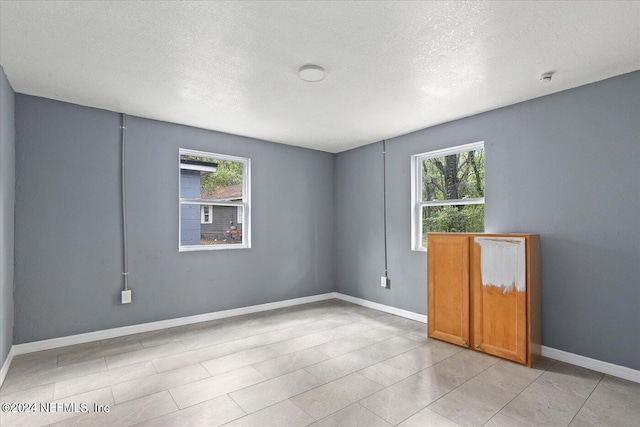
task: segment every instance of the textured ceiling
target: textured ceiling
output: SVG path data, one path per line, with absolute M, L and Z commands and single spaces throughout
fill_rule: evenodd
M 135 1 L 68 2 L 4 1 L 0 3 L 0 61 L 15 91 L 135 115 L 332 152 L 338 152 L 419 129 L 640 69 L 640 2 L 306 2 L 183 2 Z M 297 68 L 308 63 L 320 64 L 328 71 L 324 80 L 314 83 L 304 82 L 297 77 Z M 544 84 L 539 81 L 540 73 L 555 71 L 552 82 Z

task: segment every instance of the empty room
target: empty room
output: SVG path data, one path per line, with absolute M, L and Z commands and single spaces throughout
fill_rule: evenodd
M 12 1 L 0 0 L 0 426 L 506 426 L 637 426 L 640 415 L 640 1 Z

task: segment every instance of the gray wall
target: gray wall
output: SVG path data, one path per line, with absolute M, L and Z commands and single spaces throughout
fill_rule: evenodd
M 640 370 L 640 193 L 640 71 L 409 134 L 387 141 L 387 163 L 389 262 L 390 290 L 381 289 L 378 281 L 383 269 L 381 144 L 374 144 L 338 154 L 336 161 L 336 267 L 337 287 L 342 293 L 420 313 L 426 313 L 426 253 L 410 251 L 410 156 L 421 152 L 484 140 L 486 157 L 486 231 L 491 232 L 536 232 L 541 234 L 542 258 L 542 313 L 543 345 Z
M 0 246 L 0 290 L 1 294 L 0 307 L 0 368 L 4 363 L 11 347 L 13 338 L 14 310 L 13 288 L 14 270 L 14 214 L 15 192 L 15 154 L 14 93 L 1 66 L 0 67 Z
M 15 344 L 334 291 L 420 313 L 426 313 L 426 255 L 410 250 L 410 155 L 484 139 L 486 155 L 486 229 L 491 232 L 540 232 L 542 240 L 543 345 L 640 370 L 640 343 L 640 261 L 638 213 L 640 209 L 640 71 L 398 137 L 387 142 L 389 267 L 391 290 L 379 288 L 383 267 L 381 143 L 334 155 L 134 117 L 128 119 L 127 175 L 132 305 L 119 305 L 122 266 L 119 188 L 119 114 L 23 95 L 15 95 L 17 195 L 16 206 Z M 178 253 L 178 149 L 182 147 L 252 158 L 253 248 L 246 250 Z M 3 148 L 12 149 L 12 130 L 2 126 Z M 2 188 L 7 186 L 3 159 Z M 3 124 L 7 112 L 3 95 Z
M 130 274 L 133 302 L 129 305 L 119 304 L 122 266 L 119 178 L 120 116 L 116 113 L 18 94 L 16 98 L 16 176 L 18 197 L 16 201 L 15 344 L 116 327 L 222 310 L 330 292 L 334 290 L 333 243 L 333 155 L 315 151 L 134 117 L 127 119 L 127 197 Z M 252 159 L 252 249 L 178 253 L 178 148 L 185 148 L 248 157 Z

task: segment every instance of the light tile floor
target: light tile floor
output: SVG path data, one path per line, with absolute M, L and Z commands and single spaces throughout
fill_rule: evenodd
M 37 403 L 34 413 L 0 413 L 0 425 L 5 426 L 303 426 L 494 426 L 638 426 L 640 422 L 640 384 L 544 358 L 532 369 L 427 338 L 424 324 L 337 300 L 315 303 L 23 355 L 15 358 L 0 392 L 1 403 Z M 38 404 L 49 404 L 48 412 Z M 110 412 L 99 412 L 99 404 Z

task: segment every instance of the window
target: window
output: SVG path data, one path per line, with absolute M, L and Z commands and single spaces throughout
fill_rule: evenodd
M 250 232 L 250 159 L 219 154 L 183 149 L 179 149 L 179 250 L 184 251 L 247 248 L 251 247 Z
M 411 158 L 412 182 L 412 250 L 426 250 L 426 238 L 428 232 L 484 232 L 485 168 L 484 142 L 479 142 L 415 155 Z
M 212 222 L 212 206 L 201 206 L 201 224 L 211 224 Z

